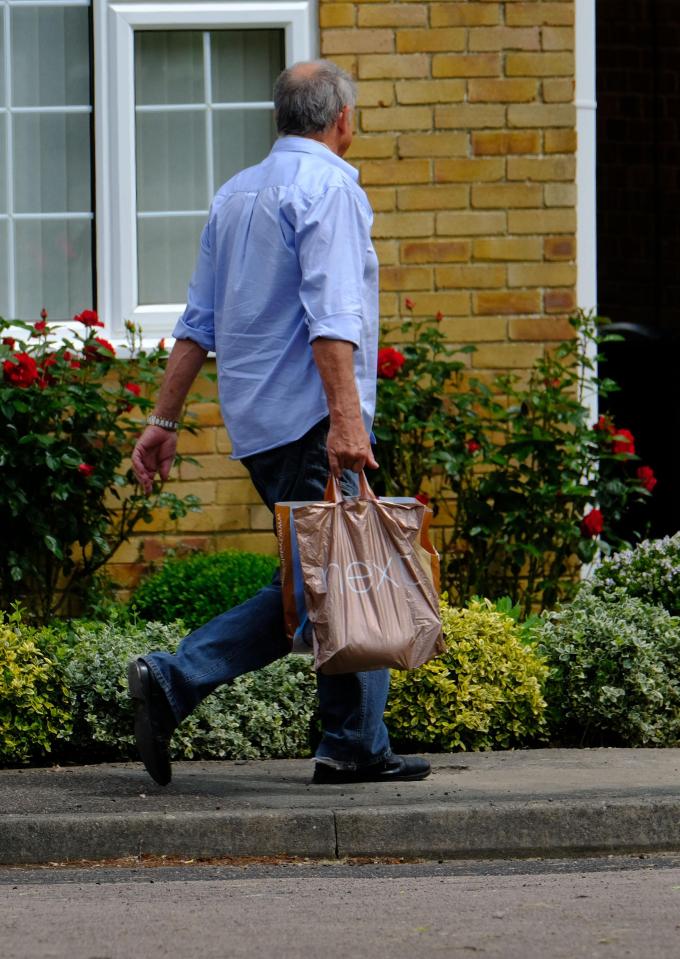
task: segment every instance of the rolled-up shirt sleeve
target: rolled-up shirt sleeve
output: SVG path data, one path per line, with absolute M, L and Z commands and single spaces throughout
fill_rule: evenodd
M 364 207 L 359 196 L 347 188 L 333 186 L 322 193 L 309 199 L 298 214 L 295 233 L 297 251 L 301 272 L 300 297 L 309 329 L 309 342 L 320 337 L 350 341 L 357 349 L 361 344 L 364 275 L 366 260 L 371 244 L 370 236 L 371 220 L 370 208 Z
M 173 331 L 173 338 L 178 339 L 190 339 L 208 351 L 215 351 L 214 300 L 214 271 L 210 240 L 210 221 L 202 232 L 197 261 L 187 294 L 187 304 L 184 312 L 177 322 Z

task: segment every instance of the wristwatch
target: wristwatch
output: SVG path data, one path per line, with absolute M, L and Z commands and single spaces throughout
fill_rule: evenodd
M 151 413 L 147 418 L 147 425 L 157 426 L 169 431 L 177 431 L 180 425 L 181 424 L 177 421 L 161 417 Z

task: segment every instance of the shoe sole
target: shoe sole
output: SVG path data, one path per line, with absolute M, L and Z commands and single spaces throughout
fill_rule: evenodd
M 431 768 L 423 772 L 416 773 L 406 776 L 374 778 L 358 778 L 336 779 L 326 780 L 313 778 L 311 783 L 319 785 L 351 785 L 363 783 L 399 782 L 416 781 L 420 781 L 429 777 L 431 773 Z
M 144 756 L 145 750 L 141 748 L 140 742 L 144 742 L 146 737 L 142 734 L 142 728 L 147 729 L 150 725 L 149 710 L 149 696 L 150 692 L 143 680 L 135 660 L 129 663 L 127 672 L 128 690 L 135 707 L 134 733 L 138 751 L 143 764 L 147 772 L 158 785 L 165 786 L 170 783 L 172 776 L 171 767 L 168 763 L 167 775 L 158 775 L 153 772 Z

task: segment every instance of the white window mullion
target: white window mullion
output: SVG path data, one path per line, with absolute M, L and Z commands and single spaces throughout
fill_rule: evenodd
M 80 212 L 49 212 L 27 213 L 13 213 L 12 218 L 15 222 L 26 221 L 46 221 L 51 220 L 55 221 L 80 220 L 93 220 L 95 215 L 91 212 L 84 211 Z
M 91 0 L 30 0 L 30 5 L 41 8 L 52 7 L 89 7 L 91 4 Z M 7 0 L 7 6 L 23 8 L 27 6 L 26 0 Z
M 164 104 L 161 106 L 144 104 L 135 106 L 135 110 L 136 114 L 152 113 L 157 113 L 160 108 L 165 112 L 193 112 L 206 109 L 206 103 L 187 103 L 183 104 Z M 216 102 L 209 103 L 211 110 L 254 110 L 273 109 L 274 106 L 273 101 L 251 101 L 249 102 L 232 102 L 228 103 Z M 28 111 L 35 108 L 22 108 Z
M 165 104 L 159 105 L 150 105 L 146 104 L 142 105 L 137 104 L 135 107 L 136 114 L 158 113 L 160 109 L 165 113 L 193 112 L 205 110 L 206 106 L 205 103 Z
M 150 219 L 190 217 L 206 217 L 209 210 L 205 209 L 200 210 L 164 211 L 138 211 L 137 216 L 139 220 Z
M 88 115 L 92 113 L 92 108 L 85 106 L 42 106 L 20 107 L 14 106 L 9 108 L 9 112 L 14 115 L 56 114 L 61 115 Z
M 213 124 L 212 91 L 212 59 L 210 33 L 206 30 L 203 34 L 204 68 L 204 92 L 206 108 L 206 155 L 207 177 L 207 200 L 209 206 L 215 191 Z
M 252 102 L 240 103 L 236 102 L 232 103 L 212 103 L 212 109 L 222 111 L 237 110 L 241 111 L 246 110 L 271 110 L 275 107 L 273 101 L 250 101 Z
M 16 312 L 16 278 L 15 235 L 13 215 L 13 124 L 11 111 L 12 97 L 12 84 L 10 50 L 10 15 L 9 4 L 4 5 L 4 48 L 3 53 L 5 94 L 7 111 L 6 120 L 6 196 L 8 223 L 7 229 L 8 265 L 8 309 L 9 317 L 15 318 Z

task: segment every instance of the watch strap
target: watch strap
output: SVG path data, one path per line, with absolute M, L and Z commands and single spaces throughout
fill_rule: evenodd
M 157 426 L 170 431 L 177 431 L 180 425 L 178 421 L 173 420 L 159 416 L 155 414 L 150 414 L 147 418 L 147 425 Z

